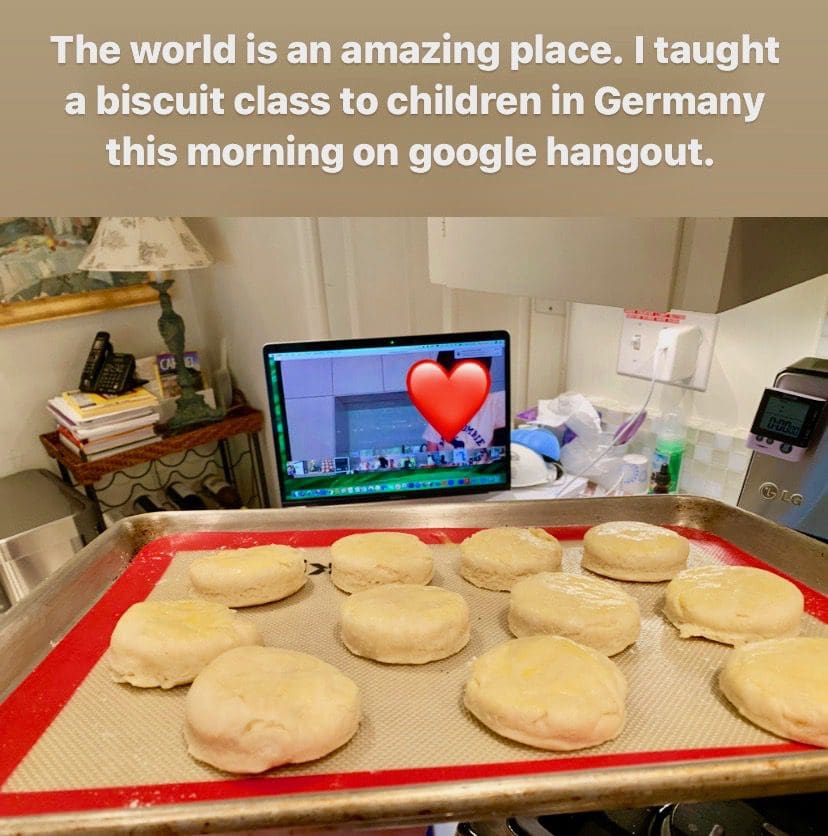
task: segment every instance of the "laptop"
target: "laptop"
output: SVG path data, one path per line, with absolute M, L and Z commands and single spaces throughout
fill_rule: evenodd
M 456 496 L 510 489 L 510 383 L 509 334 L 503 330 L 430 335 L 269 344 L 262 347 L 274 444 L 276 473 L 282 507 Z M 424 359 L 441 365 L 450 383 L 453 367 L 464 360 L 474 360 L 488 370 L 489 388 L 485 400 L 453 438 L 443 438 L 412 401 L 407 384 L 409 370 Z

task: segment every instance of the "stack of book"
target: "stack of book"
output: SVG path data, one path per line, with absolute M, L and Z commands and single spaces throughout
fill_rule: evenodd
M 159 403 L 157 398 L 145 388 L 140 387 L 119 395 L 102 395 L 74 390 L 66 392 L 48 401 L 47 408 L 56 421 L 59 441 L 84 461 L 93 461 L 108 456 L 114 455 L 157 441 L 159 437 L 155 431 L 155 425 L 159 419 Z

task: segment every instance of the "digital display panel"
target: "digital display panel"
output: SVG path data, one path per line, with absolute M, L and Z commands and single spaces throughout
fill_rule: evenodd
M 510 481 L 509 342 L 506 332 L 460 334 L 268 345 L 263 348 L 281 501 L 284 506 L 455 494 L 508 489 Z M 491 387 L 483 404 L 452 439 L 443 439 L 412 403 L 406 386 L 407 373 L 416 362 L 432 359 L 449 373 L 454 364 L 470 359 L 477 360 L 488 369 Z
M 758 425 L 760 429 L 770 433 L 786 437 L 793 440 L 799 437 L 803 429 L 809 411 L 811 407 L 807 402 L 793 400 L 776 395 L 771 395 L 768 399 L 763 412 L 759 419 Z
M 765 439 L 778 442 L 787 448 L 788 453 L 791 447 L 805 448 L 809 445 L 811 438 L 821 419 L 826 403 L 825 399 L 784 389 L 768 388 L 764 392 L 750 432 L 759 440 Z

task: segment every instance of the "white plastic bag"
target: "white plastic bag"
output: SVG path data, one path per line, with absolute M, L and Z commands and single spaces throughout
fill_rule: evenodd
M 581 439 L 594 439 L 601 433 L 601 423 L 599 414 L 586 397 L 580 393 L 566 392 L 551 400 L 538 400 L 538 410 L 537 423 L 549 427 L 553 430 L 560 441 L 562 441 L 566 426 Z

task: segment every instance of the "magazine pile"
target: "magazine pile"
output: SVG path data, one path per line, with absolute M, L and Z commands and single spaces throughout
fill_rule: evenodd
M 162 353 L 136 359 L 136 375 L 145 380 L 144 387 L 161 402 L 161 410 L 162 420 L 167 421 L 175 411 L 175 401 L 181 394 L 177 376 L 177 366 L 175 358 L 171 353 Z M 184 356 L 184 364 L 190 373 L 192 385 L 210 407 L 215 407 L 215 399 L 213 390 L 208 384 L 208 380 L 198 351 L 185 351 Z

